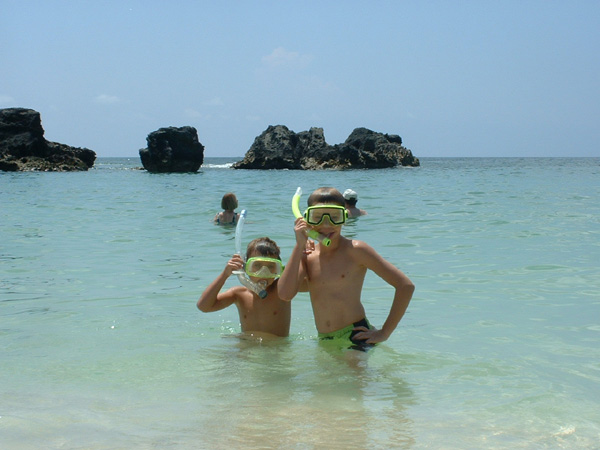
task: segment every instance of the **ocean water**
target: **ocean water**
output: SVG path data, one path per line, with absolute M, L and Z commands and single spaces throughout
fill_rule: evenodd
M 349 448 L 452 449 L 599 449 L 600 441 L 600 158 L 423 158 L 421 168 L 312 172 L 290 171 L 237 171 L 228 168 L 234 159 L 208 158 L 198 174 L 150 174 L 140 169 L 138 158 L 100 158 L 93 169 L 85 173 L 0 173 L 0 449 L 243 449 L 266 448 L 297 449 Z M 224 192 L 233 191 L 248 214 L 242 241 L 266 235 L 277 241 L 286 260 L 294 244 L 291 199 L 298 185 L 306 195 L 319 186 L 355 189 L 367 215 L 345 225 L 343 235 L 367 242 L 412 279 L 417 289 L 405 317 L 390 339 L 370 352 L 333 352 L 318 345 L 308 294 L 301 293 L 293 300 L 291 336 L 278 342 L 240 339 L 236 307 L 209 314 L 199 313 L 194 304 L 205 286 L 219 273 L 234 250 L 235 230 L 211 224 Z M 394 291 L 374 274 L 368 274 L 362 296 L 369 320 L 379 328 L 386 319 Z M 233 276 L 225 287 L 237 284 Z

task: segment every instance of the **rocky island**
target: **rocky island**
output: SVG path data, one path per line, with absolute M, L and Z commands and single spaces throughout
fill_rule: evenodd
M 313 127 L 308 131 L 297 133 L 293 132 L 283 125 L 270 126 L 259 136 L 255 140 L 243 159 L 231 166 L 236 169 L 285 169 L 306 170 L 329 169 L 362 169 L 385 168 L 400 166 L 410 166 L 415 167 L 420 165 L 419 160 L 413 156 L 410 150 L 402 146 L 402 138 L 397 135 L 391 135 L 375 132 L 365 128 L 356 128 L 349 136 L 343 144 L 330 145 L 326 143 L 322 128 Z
M 193 172 L 197 172 L 202 164 L 204 157 L 204 146 L 199 142 L 196 128 L 189 126 L 182 127 L 171 127 L 161 128 L 151 133 L 147 137 L 147 148 L 141 149 L 139 151 L 140 158 L 144 168 L 149 172 L 158 173 L 165 173 L 174 172 L 178 173 Z
M 86 171 L 93 166 L 97 155 L 94 151 L 84 148 L 73 147 L 63 144 L 47 141 L 44 137 L 44 130 L 42 126 L 40 113 L 31 109 L 19 108 L 0 109 L 0 171 Z

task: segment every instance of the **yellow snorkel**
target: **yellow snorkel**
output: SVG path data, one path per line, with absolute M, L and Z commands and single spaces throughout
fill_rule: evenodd
M 302 190 L 299 186 L 292 200 L 292 210 L 296 218 L 301 218 L 302 216 L 299 207 L 300 198 L 302 194 Z M 316 230 L 312 229 L 308 231 L 308 236 L 314 240 L 318 241 L 323 245 L 327 247 L 331 245 L 331 240 L 325 236 L 319 233 Z

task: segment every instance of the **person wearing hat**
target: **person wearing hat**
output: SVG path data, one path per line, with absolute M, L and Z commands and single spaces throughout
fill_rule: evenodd
M 348 218 L 354 218 L 362 215 L 366 215 L 368 213 L 364 210 L 356 207 L 357 199 L 357 194 L 353 189 L 348 189 L 344 191 L 343 196 L 345 200 L 345 206 L 348 212 Z

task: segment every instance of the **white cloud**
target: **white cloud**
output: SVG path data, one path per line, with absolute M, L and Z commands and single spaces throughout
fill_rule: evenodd
M 220 106 L 224 105 L 224 103 L 220 97 L 215 97 L 211 99 L 203 102 L 203 105 L 206 106 Z
M 105 94 L 100 94 L 95 98 L 95 102 L 101 104 L 107 105 L 119 103 L 120 99 L 116 96 L 109 95 Z
M 312 60 L 312 56 L 307 54 L 303 55 L 297 52 L 289 51 L 282 47 L 275 48 L 271 54 L 262 57 L 262 61 L 265 66 L 273 68 L 280 67 L 303 68 L 307 66 Z
M 203 119 L 210 118 L 198 111 L 192 108 L 186 108 L 184 111 L 184 116 L 188 118 L 197 119 Z
M 13 97 L 6 95 L 0 95 L 0 106 L 4 107 L 13 106 L 14 106 L 15 101 Z

